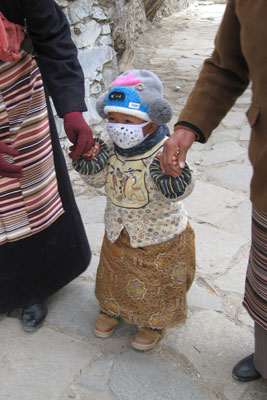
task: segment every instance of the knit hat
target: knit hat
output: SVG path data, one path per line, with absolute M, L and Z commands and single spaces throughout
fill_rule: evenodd
M 107 118 L 109 112 L 118 112 L 137 117 L 146 121 L 151 121 L 156 123 L 159 125 L 165 124 L 171 120 L 172 116 L 172 108 L 168 101 L 163 98 L 163 87 L 161 82 L 157 75 L 150 71 L 142 69 L 134 69 L 128 71 L 117 77 L 115 81 L 111 83 L 111 88 L 108 93 L 106 93 L 99 97 L 96 103 L 96 109 L 99 115 L 103 118 Z

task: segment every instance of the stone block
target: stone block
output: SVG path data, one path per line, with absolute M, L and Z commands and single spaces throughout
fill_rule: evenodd
M 104 393 L 88 392 L 88 390 L 74 384 L 72 384 L 65 392 L 61 398 L 59 399 L 62 400 L 72 400 L 70 399 L 77 400 L 116 400 L 112 395 L 108 393 Z
M 231 110 L 222 121 L 223 126 L 231 128 L 231 129 L 235 127 L 239 128 L 242 124 L 246 122 L 246 116 L 243 110 L 240 110 L 236 107 Z
M 71 24 L 75 24 L 79 22 L 84 19 L 88 18 L 90 14 L 92 7 L 92 0 L 77 0 L 74 2 L 69 2 L 67 15 L 68 15 Z
M 246 386 L 242 385 L 232 379 L 231 374 L 233 366 L 241 359 L 247 355 L 253 352 L 254 342 L 253 334 L 250 330 L 242 328 L 226 318 L 221 318 L 221 314 L 214 311 L 200 311 L 188 317 L 186 324 L 179 328 L 170 329 L 163 343 L 176 349 L 186 357 L 194 366 L 198 371 L 206 386 L 213 389 L 213 400 L 220 397 L 215 393 L 222 393 L 223 398 L 230 400 L 235 400 L 240 399 L 246 390 Z
M 100 37 L 99 42 L 100 45 L 104 45 L 111 46 L 113 45 L 113 41 L 112 38 L 107 35 L 104 35 Z
M 90 365 L 90 367 L 85 370 L 82 376 L 77 383 L 78 386 L 88 390 L 89 392 L 98 393 L 108 392 L 109 388 L 108 386 L 110 381 L 112 369 L 115 362 L 109 356 L 108 359 L 102 360 L 97 360 Z
M 247 123 L 246 125 L 242 125 L 241 129 L 240 130 L 240 134 L 239 139 L 242 141 L 248 141 L 250 140 L 251 130 L 250 126 Z
M 102 89 L 100 84 L 98 83 L 94 83 L 96 84 L 91 85 L 90 89 L 90 93 L 94 95 L 97 94 L 101 93 Z
M 78 278 L 58 292 L 49 298 L 49 312 L 46 320 L 48 325 L 54 326 L 58 329 L 60 329 L 92 339 L 96 340 L 101 345 L 109 342 L 94 337 L 93 327 L 97 319 L 99 308 L 99 304 L 95 296 L 94 291 L 95 287 L 94 283 L 84 281 Z M 121 322 L 112 337 L 111 344 L 112 345 L 121 347 L 121 342 L 118 343 L 118 339 L 126 337 L 125 340 L 136 331 L 136 326 Z
M 24 400 L 59 400 L 65 389 L 88 363 L 99 355 L 99 350 L 94 346 L 85 341 L 73 336 L 69 336 L 67 332 L 61 332 L 50 329 L 44 325 L 40 330 L 33 333 L 24 332 L 21 327 L 20 321 L 12 318 L 7 318 L 1 322 L 1 337 L 0 344 L 1 358 L 0 362 L 1 374 L 0 380 L 1 388 L 1 399 Z
M 106 205 L 106 197 L 104 196 L 99 196 L 89 199 L 85 196 L 79 196 L 76 200 L 81 214 L 83 219 L 85 223 L 103 223 L 104 221 L 104 212 Z
M 201 163 L 201 165 L 206 166 L 210 166 L 221 163 L 227 162 L 234 161 L 240 158 L 242 155 L 247 158 L 247 149 L 240 146 L 237 143 L 228 141 L 229 142 L 224 142 L 216 144 L 212 147 L 212 150 L 205 154 Z
M 85 76 L 89 79 L 93 80 L 96 78 L 98 70 L 102 70 L 104 64 L 112 60 L 115 55 L 114 51 L 111 46 L 101 45 L 103 46 L 94 47 L 84 50 L 80 50 L 79 55 L 79 60 L 83 69 Z
M 97 125 L 101 123 L 102 123 L 103 120 L 99 115 L 96 110 L 96 108 L 95 104 L 96 100 L 95 97 L 90 96 L 86 98 L 86 106 L 87 104 L 88 111 L 83 113 L 84 116 L 87 121 L 88 121 L 89 125 Z M 93 126 L 93 132 L 95 135 L 95 130 Z
M 103 239 L 105 231 L 104 224 L 102 223 L 88 223 L 85 221 L 84 225 L 87 236 L 91 249 L 94 253 L 94 254 L 99 255 L 101 250 L 102 244 Z
M 247 269 L 248 257 L 245 257 L 233 264 L 225 274 L 220 275 L 220 277 L 214 281 L 214 284 L 222 290 L 226 292 L 234 292 L 242 294 L 244 293 L 245 283 L 246 271 Z
M 102 8 L 95 6 L 92 9 L 92 16 L 95 20 L 99 21 L 103 22 L 101 21 L 106 21 L 107 19 L 107 17 L 105 13 Z
M 109 24 L 106 24 L 102 25 L 102 34 L 105 35 L 109 34 L 111 33 L 111 29 Z
M 216 227 L 232 233 L 235 233 L 241 236 L 243 236 L 250 240 L 251 236 L 251 202 L 247 199 L 242 202 L 229 212 L 229 214 L 221 219 L 216 225 Z
M 215 225 L 217 223 L 225 218 L 235 211 L 235 208 L 246 198 L 244 194 L 231 191 L 217 185 L 201 181 L 201 177 L 197 178 L 193 192 L 183 201 L 190 218 L 200 222 L 200 221 Z
M 200 287 L 197 283 L 193 283 L 187 295 L 187 299 L 188 305 L 191 308 L 196 308 L 209 310 L 213 310 L 222 312 L 223 310 L 223 305 L 219 296 L 217 296 L 215 292 L 206 288 L 204 288 Z
M 92 254 L 91 260 L 89 265 L 87 269 L 81 274 L 81 278 L 82 277 L 87 279 L 88 278 L 90 282 L 94 283 L 95 281 L 97 269 L 99 262 L 99 255 L 96 255 Z
M 222 167 L 218 167 L 215 169 L 211 169 L 207 173 L 208 176 L 214 178 L 218 182 L 219 182 L 222 187 L 236 191 L 240 190 L 244 192 L 249 193 L 250 187 L 250 182 L 252 175 L 252 168 L 250 165 L 240 164 L 230 164 Z
M 179 392 L 179 400 L 204 400 L 204 397 L 199 388 L 193 380 L 177 369 L 174 366 L 160 360 L 153 359 L 150 354 L 144 354 L 130 350 L 125 352 L 114 355 L 110 354 L 105 361 L 99 360 L 93 362 L 88 370 L 86 375 L 83 375 L 77 385 L 88 390 L 88 393 L 94 393 L 97 399 L 103 392 L 114 396 L 114 398 L 122 400 L 134 400 L 138 399 L 155 400 L 177 400 L 177 395 Z
M 90 20 L 84 24 L 80 23 L 75 25 L 72 27 L 73 35 L 74 40 L 76 45 L 79 49 L 85 48 L 94 45 L 101 32 L 102 29 L 100 24 L 93 20 Z
M 77 279 L 49 298 L 49 311 L 46 320 L 49 325 L 54 326 L 60 329 L 87 337 L 94 337 L 92 330 L 98 314 L 98 310 L 99 306 L 94 294 L 94 284 L 85 282 Z
M 211 276 L 228 270 L 240 248 L 241 247 L 248 243 L 247 239 L 243 237 L 211 227 L 205 224 L 197 223 L 191 220 L 191 225 L 195 231 L 196 237 L 196 251 L 197 267 L 200 273 L 204 276 L 210 274 Z

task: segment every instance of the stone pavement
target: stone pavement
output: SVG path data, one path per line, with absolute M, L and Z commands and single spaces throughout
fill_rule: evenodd
M 251 170 L 247 156 L 249 133 L 245 113 L 250 102 L 250 90 L 248 89 L 219 127 L 207 145 L 194 144 L 188 159 L 197 179 L 194 192 L 185 202 L 196 236 L 197 258 L 197 276 L 188 296 L 189 309 L 188 320 L 184 326 L 171 329 L 158 346 L 150 352 L 142 353 L 132 349 L 130 343 L 136 327 L 121 323 L 113 338 L 102 340 L 94 337 L 92 330 L 97 314 L 97 303 L 94 296 L 94 282 L 104 228 L 103 219 L 105 200 L 102 190 L 93 190 L 70 168 L 70 173 L 76 197 L 84 222 L 93 253 L 92 261 L 86 272 L 49 300 L 49 314 L 43 328 L 32 334 L 23 332 L 17 318 L 4 318 L 0 324 L 0 400 L 211 400 L 267 400 L 267 382 L 263 380 L 244 384 L 234 381 L 231 376 L 232 366 L 243 357 L 253 352 L 253 325 L 245 310 L 241 306 L 250 240 L 250 206 L 248 195 Z M 198 1 L 181 13 L 172 16 L 149 28 L 136 45 L 135 67 L 150 68 L 161 77 L 166 88 L 165 96 L 173 103 L 176 118 L 196 78 L 202 61 L 211 51 L 216 30 L 225 6 L 217 1 Z

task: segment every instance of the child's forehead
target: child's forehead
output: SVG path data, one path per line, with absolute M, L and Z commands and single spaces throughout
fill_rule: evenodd
M 115 116 L 119 117 L 122 116 L 120 117 L 126 116 L 124 117 L 129 116 L 131 115 L 129 114 L 115 111 L 109 111 L 108 114 L 108 116 Z
M 134 116 L 131 114 L 113 111 L 109 111 L 108 113 L 108 117 L 111 117 L 117 119 L 124 120 L 122 119 L 127 119 L 133 121 L 135 123 L 141 123 L 146 121 L 136 116 Z

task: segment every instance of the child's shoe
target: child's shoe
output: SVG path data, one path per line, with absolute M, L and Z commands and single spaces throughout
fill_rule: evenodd
M 117 327 L 119 323 L 121 318 L 118 316 L 111 316 L 101 311 L 100 311 L 97 322 L 95 323 L 94 330 L 94 335 L 100 338 L 107 338 L 111 336 Z
M 135 336 L 132 341 L 132 347 L 139 350 L 143 350 L 143 351 L 152 349 L 157 343 L 166 333 L 166 329 L 153 329 L 145 327 L 141 327 L 143 328 L 140 328 Z

